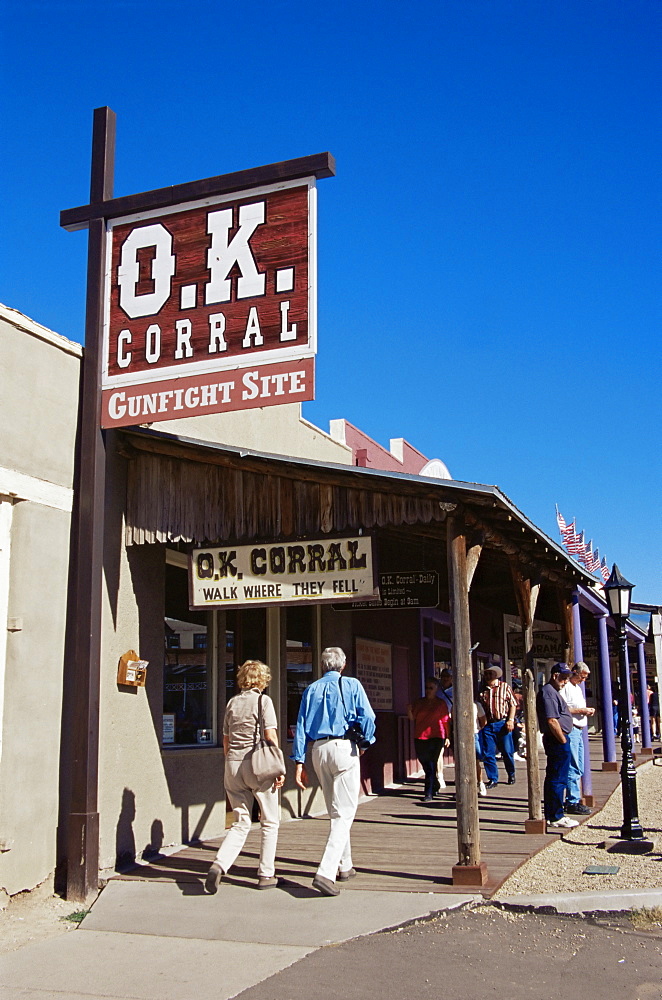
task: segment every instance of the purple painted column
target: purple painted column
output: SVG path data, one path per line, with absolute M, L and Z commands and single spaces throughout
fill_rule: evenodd
M 602 712 L 602 725 L 603 753 L 605 762 L 616 762 L 615 736 L 613 718 L 612 694 L 608 644 L 607 621 L 607 614 L 595 615 L 598 628 L 598 658 Z
M 572 596 L 573 640 L 573 654 L 575 663 L 583 660 L 583 644 L 582 639 L 579 595 L 576 590 Z M 584 767 L 582 779 L 582 790 L 584 796 L 592 796 L 592 782 L 588 730 L 588 726 L 584 726 L 581 731 L 584 748 Z M 585 683 L 580 686 L 585 697 Z
M 636 643 L 637 649 L 637 655 L 639 686 L 639 708 L 641 732 L 642 744 L 642 748 L 651 748 L 652 744 L 649 713 L 647 695 L 647 685 L 644 640 Z

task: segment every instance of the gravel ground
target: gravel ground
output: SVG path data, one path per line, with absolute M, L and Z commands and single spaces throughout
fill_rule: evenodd
M 69 919 L 72 914 L 80 910 L 80 906 L 74 903 L 68 902 L 53 894 L 52 880 L 30 891 L 20 893 L 11 898 L 6 906 L 0 912 L 0 955 L 13 951 L 29 943 L 66 933 L 76 927 L 77 923 Z
M 610 889 L 662 889 L 662 767 L 651 762 L 637 768 L 637 791 L 640 821 L 647 839 L 654 844 L 644 855 L 621 853 L 617 839 L 605 849 L 597 845 L 618 837 L 622 820 L 622 798 L 620 785 L 602 810 L 549 846 L 519 868 L 501 887 L 495 895 L 495 899 L 521 894 L 603 891 Z M 583 870 L 590 865 L 619 865 L 618 875 L 584 875 Z

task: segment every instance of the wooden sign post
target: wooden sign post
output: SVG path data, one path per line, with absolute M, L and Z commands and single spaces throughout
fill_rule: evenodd
M 65 752 L 69 767 L 70 801 L 62 811 L 66 819 L 66 898 L 86 902 L 98 889 L 99 852 L 98 767 L 101 625 L 106 451 L 103 429 L 313 398 L 316 302 L 315 180 L 336 173 L 332 155 L 324 153 L 120 198 L 112 198 L 116 115 L 107 106 L 94 111 L 90 204 L 60 212 L 60 225 L 67 230 L 88 229 L 87 307 L 77 443 L 67 634 L 66 688 L 69 693 L 70 741 Z
M 113 184 L 116 117 L 109 108 L 98 108 L 94 113 L 90 197 L 91 210 L 88 220 L 88 255 L 85 342 L 82 364 L 82 385 L 79 414 L 71 557 L 74 570 L 67 611 L 67 630 L 72 639 L 69 688 L 72 694 L 70 760 L 71 795 L 67 818 L 66 898 L 83 903 L 97 892 L 99 862 L 98 757 L 101 624 L 106 454 L 104 435 L 100 425 L 101 385 L 100 351 L 103 320 L 103 297 L 106 237 L 103 204 L 112 198 Z

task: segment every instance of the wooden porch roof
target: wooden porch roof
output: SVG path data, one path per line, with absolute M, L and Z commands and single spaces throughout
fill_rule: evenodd
M 287 539 L 389 527 L 445 538 L 444 522 L 450 511 L 461 513 L 470 532 L 487 548 L 498 549 L 551 582 L 574 586 L 595 582 L 564 550 L 531 522 L 497 487 L 274 455 L 176 436 L 143 427 L 119 432 L 119 451 L 128 461 L 126 545 L 158 543 L 206 544 L 220 541 L 237 543 L 271 539 Z

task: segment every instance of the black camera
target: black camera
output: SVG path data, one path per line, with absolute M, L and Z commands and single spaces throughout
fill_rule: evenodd
M 357 746 L 359 750 L 365 750 L 371 745 L 369 740 L 365 738 L 361 725 L 357 722 L 353 722 L 347 729 L 344 738 L 349 740 Z

